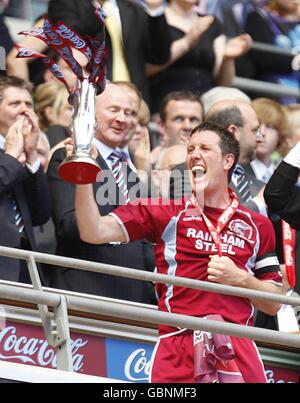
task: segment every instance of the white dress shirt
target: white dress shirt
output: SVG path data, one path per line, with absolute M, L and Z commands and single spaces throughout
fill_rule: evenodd
M 273 162 L 268 166 L 264 164 L 261 160 L 257 159 L 251 161 L 250 164 L 254 172 L 256 178 L 261 181 L 267 183 L 270 178 L 274 172 L 276 168 L 276 164 Z
M 106 145 L 99 140 L 95 138 L 94 139 L 93 141 L 96 146 L 99 153 L 105 161 L 111 170 L 112 166 L 112 162 L 109 158 L 112 152 L 117 151 L 123 152 L 126 156 L 127 161 L 128 165 L 132 171 L 136 173 L 136 169 L 130 157 L 128 146 L 126 146 L 122 149 L 118 147 L 114 149 Z

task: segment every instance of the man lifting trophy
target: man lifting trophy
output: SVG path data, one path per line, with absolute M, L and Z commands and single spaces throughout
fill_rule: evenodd
M 55 25 L 47 18 L 45 18 L 43 27 L 21 32 L 22 35 L 30 35 L 41 39 L 65 61 L 77 77 L 77 84 L 75 89 L 70 89 L 65 81 L 64 76 L 59 66 L 50 58 L 45 55 L 17 46 L 19 50 L 17 57 L 33 57 L 40 58 L 57 78 L 65 84 L 70 94 L 69 99 L 69 103 L 74 107 L 73 124 L 74 153 L 63 161 L 59 168 L 59 175 L 65 180 L 71 183 L 78 184 L 86 184 L 95 182 L 98 174 L 101 169 L 95 160 L 91 158 L 90 154 L 96 127 L 95 110 L 96 96 L 103 92 L 105 87 L 106 75 L 106 71 L 107 51 L 105 47 L 105 39 L 104 18 L 101 8 L 95 8 L 95 13 L 102 27 L 99 37 L 94 38 L 81 36 L 67 25 L 61 22 Z M 74 50 L 83 54 L 88 62 L 84 69 L 83 69 L 74 56 Z

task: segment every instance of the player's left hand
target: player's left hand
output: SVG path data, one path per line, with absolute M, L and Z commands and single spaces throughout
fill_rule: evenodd
M 214 282 L 234 286 L 244 287 L 246 286 L 245 282 L 249 276 L 248 272 L 238 267 L 228 256 L 224 256 L 212 255 L 208 264 L 208 280 Z

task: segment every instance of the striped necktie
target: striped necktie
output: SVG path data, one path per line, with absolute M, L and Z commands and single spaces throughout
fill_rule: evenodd
M 9 197 L 13 209 L 14 215 L 14 220 L 15 224 L 18 229 L 18 231 L 21 235 L 25 233 L 25 230 L 23 218 L 20 210 L 16 200 L 13 194 L 10 194 Z
M 110 154 L 109 159 L 111 163 L 111 169 L 116 180 L 118 186 L 120 190 L 120 205 L 121 204 L 126 204 L 130 201 L 128 193 L 127 182 L 127 159 L 125 153 L 121 151 L 115 150 Z M 121 199 L 122 199 L 122 203 L 121 203 Z
M 251 198 L 251 193 L 248 180 L 247 179 L 245 174 L 245 170 L 241 165 L 237 165 L 234 171 L 234 175 L 235 174 L 237 178 L 237 182 L 236 189 L 239 197 L 242 201 L 243 202 L 248 202 Z

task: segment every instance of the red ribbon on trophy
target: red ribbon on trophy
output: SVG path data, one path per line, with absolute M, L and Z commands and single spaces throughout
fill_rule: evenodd
M 286 222 L 282 219 L 282 231 L 283 245 L 283 249 L 284 259 L 287 277 L 288 282 L 291 288 L 294 288 L 296 283 L 295 260 L 295 245 L 296 231 Z
M 64 78 L 63 72 L 61 70 L 59 66 L 54 60 L 43 54 L 34 51 L 27 48 L 22 47 L 18 45 L 15 45 L 15 47 L 18 51 L 17 58 L 40 58 L 46 65 L 55 77 L 59 80 L 68 88 L 68 85 Z
M 102 93 L 105 89 L 106 77 L 106 66 L 108 54 L 105 44 L 105 25 L 101 7 L 95 9 L 95 13 L 101 25 L 100 35 L 95 38 L 86 35 L 84 36 L 78 34 L 69 26 L 61 21 L 54 25 L 49 18 L 45 18 L 43 27 L 38 28 L 18 33 L 21 35 L 29 35 L 37 38 L 45 42 L 49 48 L 53 49 L 68 65 L 77 78 L 77 84 L 75 89 L 70 89 L 58 64 L 52 59 L 45 55 L 17 45 L 18 52 L 17 57 L 29 58 L 30 57 L 40 58 L 59 81 L 63 82 L 70 94 L 69 99 L 69 103 L 74 106 L 73 126 L 74 152 L 72 156 L 67 158 L 59 167 L 59 174 L 65 180 L 72 183 L 81 184 L 94 183 L 100 170 L 100 168 L 96 161 L 91 158 L 90 152 L 95 132 L 96 123 L 95 116 L 95 108 L 96 96 Z M 83 54 L 87 60 L 87 64 L 83 69 L 74 56 L 72 50 L 75 49 Z

